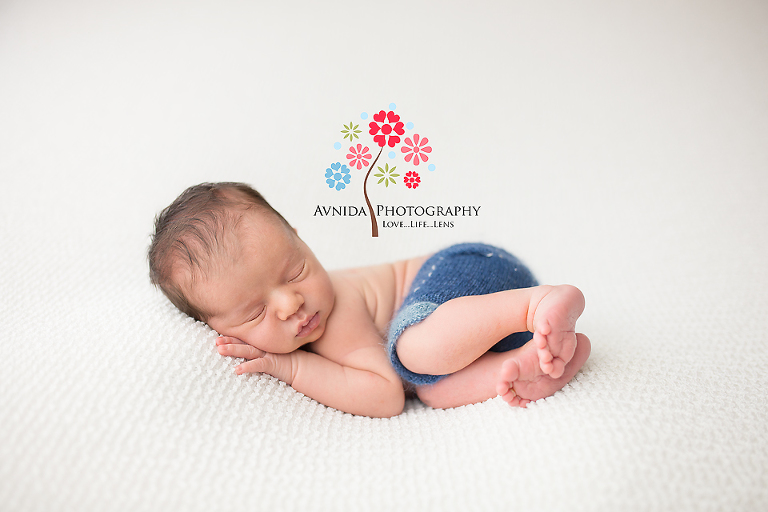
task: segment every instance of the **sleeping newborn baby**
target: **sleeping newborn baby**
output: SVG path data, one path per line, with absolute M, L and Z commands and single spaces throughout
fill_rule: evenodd
M 291 226 L 253 188 L 241 183 L 208 183 L 189 188 L 158 216 L 149 252 L 150 278 L 181 311 L 207 324 L 221 335 L 216 342 L 220 354 L 246 360 L 235 367 L 236 374 L 267 373 L 323 404 L 353 414 L 384 418 L 402 413 L 406 394 L 414 393 L 426 404 L 435 408 L 449 408 L 482 401 L 499 395 L 511 405 L 523 407 L 562 388 L 578 371 L 590 354 L 590 340 L 574 328 L 584 308 L 583 294 L 573 286 L 539 286 L 525 265 L 503 249 L 481 244 L 459 244 L 426 256 L 381 265 L 327 272 Z

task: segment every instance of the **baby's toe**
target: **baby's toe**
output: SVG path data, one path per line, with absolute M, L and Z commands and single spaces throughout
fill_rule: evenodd
M 519 365 L 516 360 L 512 359 L 507 359 L 502 365 L 500 372 L 500 377 L 502 381 L 507 383 L 507 385 L 519 379 L 520 374 L 520 370 Z
M 552 362 L 552 370 L 547 374 L 552 378 L 556 379 L 561 377 L 563 375 L 565 367 L 565 362 L 559 358 L 555 358 Z
M 537 332 L 545 336 L 546 336 L 551 333 L 552 328 L 551 327 L 549 323 L 546 319 L 542 320 L 536 324 L 535 328 L 535 332 Z
M 511 404 L 511 403 L 516 396 L 516 395 L 513 390 L 509 389 L 506 393 L 500 394 L 501 397 L 506 403 Z
M 510 405 L 510 406 L 526 408 L 527 404 L 530 403 L 530 400 L 524 399 L 517 395 L 516 395 L 510 400 L 506 402 Z
M 537 351 L 539 365 L 542 371 L 547 374 L 551 372 L 554 367 L 554 362 L 555 358 L 550 351 L 541 349 Z
M 560 358 L 564 360 L 566 363 L 572 359 L 575 353 L 577 344 L 577 340 L 575 334 L 571 333 L 568 340 L 563 343 L 563 348 L 560 354 Z

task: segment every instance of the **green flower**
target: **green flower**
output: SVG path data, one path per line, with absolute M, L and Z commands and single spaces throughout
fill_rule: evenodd
M 344 134 L 344 139 L 349 138 L 350 142 L 360 137 L 357 134 L 361 133 L 361 130 L 358 129 L 359 125 L 353 125 L 353 122 L 350 122 L 349 125 L 344 125 L 344 129 L 340 131 Z
M 396 184 L 395 178 L 399 177 L 400 175 L 394 173 L 396 166 L 394 166 L 390 169 L 387 163 L 384 168 L 378 167 L 379 173 L 374 174 L 374 176 L 380 178 L 377 184 L 381 184 L 383 182 L 385 185 L 385 187 L 388 187 L 389 182 Z

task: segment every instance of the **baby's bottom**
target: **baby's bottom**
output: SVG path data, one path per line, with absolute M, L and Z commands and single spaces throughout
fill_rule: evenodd
M 538 284 L 530 271 L 515 257 L 502 249 L 482 244 L 459 244 L 437 252 L 424 263 L 414 279 L 409 292 L 391 324 L 388 339 L 387 349 L 394 368 L 404 381 L 415 385 L 436 384 L 448 375 L 434 375 L 412 372 L 403 365 L 397 354 L 397 341 L 405 329 L 424 320 L 442 304 L 454 298 L 475 295 L 483 295 L 508 290 L 533 287 Z M 505 352 L 522 347 L 534 336 L 528 331 L 509 334 L 489 349 L 493 352 Z

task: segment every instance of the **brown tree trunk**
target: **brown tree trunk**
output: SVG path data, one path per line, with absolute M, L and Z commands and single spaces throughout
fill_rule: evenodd
M 372 237 L 378 237 L 378 227 L 373 209 L 367 193 L 367 184 L 368 178 L 371 172 L 379 158 L 383 150 L 383 145 L 380 151 L 376 158 L 371 165 L 368 170 L 365 177 L 364 182 L 364 195 L 368 208 L 370 214 L 372 234 Z

